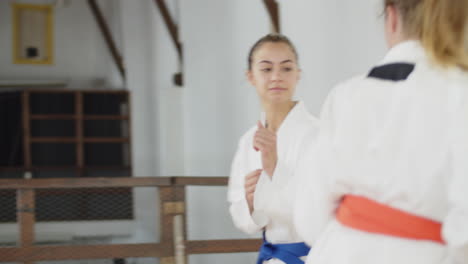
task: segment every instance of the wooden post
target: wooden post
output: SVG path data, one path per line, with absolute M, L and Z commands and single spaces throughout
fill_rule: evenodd
M 185 226 L 184 215 L 182 214 L 178 214 L 174 216 L 173 217 L 173 226 L 174 248 L 175 264 L 186 264 L 185 243 L 186 238 L 184 230 L 185 230 Z
M 169 187 L 163 187 L 159 188 L 161 209 L 161 242 L 169 250 L 166 252 L 171 252 L 172 255 L 161 258 L 161 264 L 176 264 L 176 252 L 174 232 L 173 231 L 175 227 L 174 222 L 174 216 L 181 216 L 181 221 L 183 226 L 182 230 L 178 229 L 183 235 L 183 243 L 186 239 L 186 224 L 185 226 L 186 219 L 185 196 L 185 187 L 181 186 L 173 186 Z M 184 252 L 184 259 L 188 258 Z M 179 240 L 179 246 L 182 246 Z M 179 255 L 177 259 L 181 259 Z
M 32 167 L 31 150 L 31 143 L 30 114 L 31 116 L 30 109 L 30 94 L 27 90 L 22 92 L 22 125 L 23 141 L 23 145 L 24 151 L 23 156 L 24 162 L 23 160 L 25 170 L 26 172 L 30 172 Z
M 84 163 L 84 145 L 83 140 L 84 142 L 83 127 L 83 93 L 78 91 L 74 93 L 75 97 L 75 133 L 76 141 L 75 145 L 76 149 L 76 153 L 77 177 L 83 177 L 83 172 L 85 164 Z
M 19 246 L 23 248 L 28 249 L 34 246 L 35 236 L 34 237 L 35 214 L 35 206 L 34 189 L 18 189 L 17 194 L 17 220 L 19 225 L 20 237 Z M 24 264 L 32 264 L 35 262 L 25 261 Z

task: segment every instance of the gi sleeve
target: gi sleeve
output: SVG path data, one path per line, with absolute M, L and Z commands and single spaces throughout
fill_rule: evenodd
M 442 234 L 449 248 L 449 255 L 452 263 L 463 264 L 468 264 L 468 88 L 468 80 L 458 94 L 459 101 L 453 115 L 451 128 L 452 136 L 451 146 L 452 168 L 452 174 L 448 186 L 448 191 L 449 211 L 447 216 L 444 220 Z
M 296 195 L 294 205 L 294 221 L 295 227 L 300 237 L 308 244 L 312 246 L 322 230 L 326 227 L 327 223 L 334 217 L 334 212 L 338 205 L 342 194 L 338 191 L 333 189 L 333 181 L 331 171 L 334 167 L 333 158 L 333 142 L 334 126 L 336 121 L 335 110 L 335 89 L 328 96 L 321 110 L 318 136 L 313 148 L 309 148 L 304 154 L 298 165 L 297 172 L 298 181 L 300 182 L 297 187 Z
M 242 144 L 243 140 L 241 139 L 231 167 L 231 173 L 229 178 L 228 191 L 228 201 L 230 204 L 229 210 L 234 224 L 240 230 L 248 234 L 253 234 L 261 230 L 264 225 L 260 225 L 255 222 L 250 213 L 245 194 L 245 190 L 244 186 L 245 182 L 245 177 L 249 172 L 247 170 L 247 162 L 246 147 Z
M 281 160 L 278 160 L 272 179 L 266 172 L 262 172 L 255 192 L 254 205 L 255 211 L 253 214 L 254 218 L 260 223 L 268 223 L 269 221 L 268 216 L 287 221 L 290 219 L 293 212 L 293 205 L 295 196 L 295 192 L 298 184 L 296 174 L 296 164 L 287 164 Z M 302 139 L 302 148 L 298 150 L 301 153 L 315 140 L 315 134 L 310 134 Z M 275 177 L 279 177 L 280 174 L 282 179 L 289 179 L 286 183 L 279 181 L 272 181 Z M 300 153 L 298 156 L 303 156 Z

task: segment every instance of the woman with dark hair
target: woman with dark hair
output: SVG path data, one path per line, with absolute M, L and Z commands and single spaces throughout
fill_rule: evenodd
M 273 264 L 278 263 L 297 264 L 304 263 L 301 259 L 307 255 L 309 248 L 300 240 L 293 225 L 292 216 L 292 209 L 294 194 L 296 189 L 295 176 L 296 165 L 304 150 L 308 148 L 314 142 L 317 131 L 317 121 L 307 110 L 303 102 L 292 100 L 300 75 L 297 53 L 292 43 L 285 36 L 276 34 L 269 34 L 257 41 L 249 53 L 247 77 L 249 81 L 256 89 L 264 112 L 260 121 L 243 135 L 239 142 L 238 149 L 233 161 L 228 190 L 228 200 L 230 204 L 230 211 L 234 224 L 241 230 L 250 234 L 263 231 L 264 241 L 259 254 L 258 264 L 264 263 Z

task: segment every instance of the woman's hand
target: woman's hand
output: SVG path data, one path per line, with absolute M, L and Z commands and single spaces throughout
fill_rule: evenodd
M 257 183 L 259 178 L 262 171 L 263 170 L 259 169 L 254 171 L 253 171 L 248 174 L 247 175 L 245 179 L 245 185 L 244 183 L 245 190 L 245 194 L 249 209 L 250 213 L 254 212 L 253 211 L 253 207 L 254 195 Z
M 264 127 L 262 123 L 258 120 L 258 129 L 254 136 L 253 144 L 255 149 L 261 151 L 262 165 L 268 176 L 272 177 L 277 163 L 277 141 L 276 134 Z

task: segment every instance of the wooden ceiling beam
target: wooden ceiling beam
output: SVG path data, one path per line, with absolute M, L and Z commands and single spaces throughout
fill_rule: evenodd
M 165 0 L 154 0 L 154 1 L 162 16 L 166 26 L 168 30 L 173 43 L 177 51 L 178 57 L 181 64 L 183 63 L 183 54 L 182 45 L 179 39 L 178 31 L 178 27 L 172 18 L 166 5 Z M 174 83 L 179 86 L 183 86 L 183 76 L 182 72 L 174 73 L 173 79 Z
M 95 18 L 100 30 L 104 37 L 106 43 L 111 53 L 113 59 L 123 79 L 125 80 L 125 74 L 126 76 L 123 60 L 117 48 L 110 32 L 109 28 L 99 7 L 96 0 L 88 0 L 89 6 Z
M 164 21 L 167 28 L 178 53 L 179 59 L 182 61 L 183 56 L 182 51 L 182 46 L 179 40 L 178 33 L 178 27 L 172 19 L 166 4 L 164 0 L 154 0 L 157 6 L 160 11 Z

